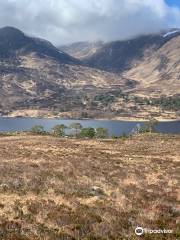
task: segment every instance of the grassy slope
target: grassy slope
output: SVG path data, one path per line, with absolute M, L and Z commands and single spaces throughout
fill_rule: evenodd
M 178 212 L 178 172 L 177 168 L 180 158 L 180 136 L 153 135 L 143 135 L 124 140 L 88 140 L 60 139 L 44 136 L 18 136 L 0 137 L 0 239 L 9 240 L 30 240 L 45 239 L 49 240 L 60 239 L 114 239 L 138 239 L 134 233 L 134 229 L 137 225 L 153 229 L 162 228 L 177 230 Z M 141 239 L 177 239 L 174 234 L 164 235 L 157 235 L 143 236 Z

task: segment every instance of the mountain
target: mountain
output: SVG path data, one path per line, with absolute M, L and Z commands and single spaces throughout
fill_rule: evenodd
M 70 50 L 75 53 L 71 56 L 63 51 L 58 49 L 49 42 L 45 40 L 28 36 L 18 29 L 10 27 L 0 28 L 0 114 L 7 116 L 61 117 L 72 118 L 111 118 L 115 119 L 128 117 L 133 118 L 147 118 L 151 116 L 162 118 L 179 118 L 180 112 L 179 65 L 179 34 L 178 30 L 173 30 L 155 35 L 142 36 L 131 40 L 106 43 L 80 43 L 71 45 Z M 78 55 L 80 59 L 74 57 Z
M 125 78 L 130 79 L 136 82 L 138 87 L 137 94 L 149 96 L 169 95 L 180 94 L 180 54 L 180 29 L 170 29 L 156 34 L 152 34 L 136 37 L 136 38 L 123 41 L 115 41 L 107 43 L 101 43 L 101 45 L 97 46 L 94 54 L 88 55 L 81 59 L 86 66 L 98 69 L 119 74 Z M 76 44 L 69 46 L 73 54 L 73 48 Z M 82 54 L 84 51 L 83 46 L 82 48 Z M 81 51 L 79 47 L 79 56 Z M 68 46 L 66 51 L 69 52 Z
M 90 111 L 89 101 L 97 95 L 118 88 L 127 89 L 127 81 L 120 77 L 114 74 L 98 70 L 81 65 L 80 61 L 59 50 L 50 43 L 43 39 L 29 37 L 17 29 L 10 27 L 6 27 L 1 29 L 0 30 L 0 111 L 1 115 L 16 116 L 52 116 L 57 115 L 69 117 L 70 116 L 77 116 L 78 117 L 84 114 L 83 112 Z M 92 109 L 95 113 L 96 108 Z
M 18 56 L 16 55 L 28 54 L 33 52 L 37 54 L 39 57 L 48 56 L 46 57 L 51 57 L 63 63 L 77 63 L 78 61 L 72 57 L 56 48 L 49 42 L 45 40 L 38 38 L 30 37 L 26 36 L 23 32 L 13 27 L 5 27 L 0 29 L 0 57 L 1 59 L 6 58 L 10 58 Z
M 80 56 L 81 59 L 85 65 L 94 68 L 109 72 L 112 72 L 122 76 L 127 79 L 131 79 L 137 83 L 138 88 L 136 93 L 142 95 L 146 96 L 146 95 L 150 96 L 169 95 L 180 94 L 179 82 L 180 80 L 180 29 L 170 29 L 156 34 L 152 34 L 136 37 L 136 38 L 123 41 L 115 41 L 107 43 L 101 43 L 94 48 L 94 45 L 89 43 L 84 44 L 82 43 L 75 43 L 65 47 L 64 50 L 76 57 Z M 88 54 L 84 55 L 84 50 L 85 46 L 88 47 Z
M 160 48 L 165 44 L 170 41 L 174 38 L 180 36 L 180 30 L 176 29 L 177 30 L 164 31 L 158 34 L 153 34 L 142 36 L 137 37 L 133 39 L 122 41 L 116 41 L 107 43 L 98 49 L 97 49 L 95 53 L 85 59 L 85 63 L 89 66 L 97 68 L 103 70 L 113 72 L 121 73 L 126 70 L 130 69 L 139 61 L 140 61 L 156 52 Z

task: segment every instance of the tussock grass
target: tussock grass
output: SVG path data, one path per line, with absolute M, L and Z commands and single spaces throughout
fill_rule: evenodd
M 45 239 L 50 240 L 69 239 L 98 240 L 139 239 L 134 233 L 135 226 L 140 226 L 152 229 L 172 229 L 175 233 L 164 235 L 160 234 L 152 235 L 144 235 L 141 239 L 176 239 L 178 235 L 178 195 L 179 191 L 178 168 L 180 157 L 180 136 L 173 136 L 154 134 L 145 134 L 125 139 L 93 140 L 71 139 L 61 139 L 49 136 L 36 136 L 23 134 L 23 135 L 0 137 L 0 239 L 7 240 L 34 240 Z

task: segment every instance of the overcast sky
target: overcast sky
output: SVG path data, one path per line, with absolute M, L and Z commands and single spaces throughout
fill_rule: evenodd
M 57 45 L 79 41 L 89 40 L 90 41 L 102 40 L 106 41 L 120 39 L 126 39 L 139 34 L 154 32 L 170 27 L 180 27 L 180 7 L 174 3 L 178 0 L 171 0 L 171 5 L 168 5 L 165 0 L 0 0 L 0 26 L 13 26 L 18 28 L 30 35 L 46 38 Z

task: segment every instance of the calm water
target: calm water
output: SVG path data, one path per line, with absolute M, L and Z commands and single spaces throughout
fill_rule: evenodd
M 0 120 L 0 131 L 23 131 L 30 130 L 32 126 L 37 125 L 42 125 L 46 131 L 50 131 L 52 127 L 56 125 L 57 124 L 64 124 L 68 126 L 73 122 L 79 122 L 81 123 L 83 127 L 95 127 L 93 128 L 102 127 L 108 129 L 109 133 L 109 134 L 118 136 L 124 133 L 128 134 L 131 133 L 134 128 L 139 124 L 142 126 L 145 123 L 141 122 L 122 121 L 102 120 L 71 120 L 49 119 L 27 118 L 7 118 L 1 117 Z M 162 133 L 180 133 L 180 121 L 173 121 L 171 122 L 159 122 L 156 128 L 156 131 Z

